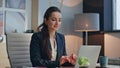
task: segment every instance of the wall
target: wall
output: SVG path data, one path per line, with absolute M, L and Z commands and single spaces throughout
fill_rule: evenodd
M 105 36 L 105 55 L 109 57 L 110 58 L 116 58 L 120 57 L 120 33 L 106 33 Z
M 113 27 L 113 22 L 114 24 L 113 19 L 113 14 L 112 16 L 113 9 L 112 11 L 113 7 L 112 8 L 113 4 L 112 6 L 113 0 L 104 0 L 104 18 L 103 16 L 104 20 L 103 18 L 104 22 L 104 28 L 103 26 L 105 32 L 106 31 L 112 31 Z
M 38 24 L 38 0 L 32 0 L 32 10 L 31 14 L 32 12 L 31 16 L 32 14 L 31 19 L 32 17 L 31 22 L 31 30 L 32 28 L 35 32 L 36 31 Z

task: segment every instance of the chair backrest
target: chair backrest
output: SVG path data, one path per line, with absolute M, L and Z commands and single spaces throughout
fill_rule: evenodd
M 32 34 L 30 33 L 11 33 L 7 34 L 7 49 L 10 62 L 12 68 L 20 68 L 24 66 L 32 66 L 31 61 L 30 63 L 30 58 L 29 47 Z

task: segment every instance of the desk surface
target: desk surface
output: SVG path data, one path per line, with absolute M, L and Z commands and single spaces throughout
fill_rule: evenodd
M 120 68 L 120 65 L 107 65 L 107 67 L 106 68 Z M 100 66 L 99 62 L 96 66 L 98 67 L 96 68 L 104 68 L 106 67 L 100 67 Z
M 98 66 L 95 68 L 120 68 L 120 65 L 109 65 L 106 67 L 102 67 Z M 22 67 L 25 68 L 48 68 L 46 67 Z M 58 68 L 75 68 L 73 67 L 55 67 Z
M 100 64 L 98 64 L 97 63 L 96 68 L 120 68 L 120 65 L 107 65 L 107 67 L 100 67 Z M 28 67 L 24 66 L 23 68 L 48 68 L 46 67 Z M 57 68 L 74 68 L 74 66 L 70 67 L 54 67 Z

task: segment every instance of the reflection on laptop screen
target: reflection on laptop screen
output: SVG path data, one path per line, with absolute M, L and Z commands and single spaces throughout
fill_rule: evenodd
M 75 67 L 75 68 L 79 68 L 79 66 L 78 61 L 79 57 L 87 57 L 90 63 L 90 64 L 89 68 L 95 68 L 96 66 L 96 65 L 100 51 L 101 47 L 100 45 L 88 45 L 90 46 L 81 45 L 81 46 L 78 53 L 77 61 Z

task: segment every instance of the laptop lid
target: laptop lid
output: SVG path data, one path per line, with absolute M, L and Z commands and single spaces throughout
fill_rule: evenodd
M 81 45 L 81 46 L 78 53 L 77 60 L 75 67 L 75 68 L 79 68 L 79 64 L 78 63 L 79 57 L 87 57 L 90 63 L 90 64 L 89 68 L 95 68 L 96 66 L 96 65 L 98 58 L 101 48 L 101 46 L 99 45 L 88 45 L 90 46 Z

